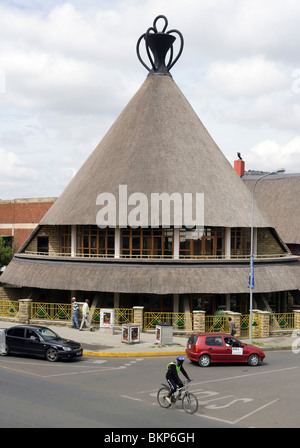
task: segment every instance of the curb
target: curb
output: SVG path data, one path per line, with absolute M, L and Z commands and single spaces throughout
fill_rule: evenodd
M 186 356 L 186 351 L 156 352 L 95 352 L 83 351 L 83 356 L 106 357 L 148 357 L 171 356 Z M 281 346 L 274 346 L 272 347 L 258 347 L 265 351 L 287 350 L 291 350 L 291 347 Z
M 117 353 L 111 352 L 93 352 L 83 351 L 83 356 L 107 357 L 141 357 L 139 356 L 145 357 L 166 356 L 185 356 L 186 352 L 181 351 L 175 352 L 176 351 L 170 352 L 124 352 L 120 353 L 116 352 Z

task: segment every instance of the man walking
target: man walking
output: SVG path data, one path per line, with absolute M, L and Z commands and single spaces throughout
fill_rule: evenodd
M 82 308 L 82 319 L 80 327 L 80 332 L 82 329 L 84 324 L 89 328 L 90 328 L 90 324 L 89 309 L 89 301 L 90 300 L 86 299 L 84 304 Z
M 231 337 L 232 335 L 233 337 L 236 333 L 235 322 L 231 320 L 233 319 L 229 318 L 229 325 Z
M 76 328 L 79 329 L 78 315 L 78 311 L 79 307 L 75 297 L 73 297 L 72 300 L 73 311 L 72 318 L 72 328 Z

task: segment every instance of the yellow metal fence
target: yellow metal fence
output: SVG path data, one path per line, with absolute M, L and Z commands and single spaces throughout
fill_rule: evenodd
M 18 301 L 4 300 L 0 300 L 0 316 L 2 317 L 15 318 L 18 316 L 19 308 L 19 303 Z
M 150 330 L 155 329 L 156 325 L 166 323 L 172 325 L 175 331 L 193 332 L 193 313 L 155 312 L 144 312 L 143 330 Z M 72 314 L 72 304 L 31 302 L 31 320 L 59 321 L 71 322 Z M 292 330 L 295 328 L 295 313 L 271 313 L 269 331 Z M 229 332 L 228 316 L 224 315 L 207 315 L 205 318 L 205 332 Z M 0 300 L 0 317 L 9 318 L 18 318 L 19 308 L 19 301 L 4 300 Z M 120 326 L 126 323 L 133 323 L 134 319 L 133 309 L 114 308 L 115 322 L 115 326 Z M 250 319 L 250 315 L 240 315 L 240 333 L 241 337 L 249 337 Z M 252 324 L 253 337 L 260 337 L 261 321 L 261 316 L 258 314 L 254 314 Z M 101 308 L 91 308 L 91 324 L 94 325 L 100 324 Z
M 285 330 L 290 330 L 294 329 L 294 313 L 273 313 L 271 314 L 270 315 L 270 331 Z
M 70 321 L 72 316 L 72 304 L 50 303 L 46 303 L 32 302 L 31 307 L 31 319 L 41 320 L 41 319 L 53 321 Z M 129 323 L 133 321 L 133 309 L 122 309 L 114 308 L 115 324 L 116 326 L 121 325 L 124 323 Z M 100 324 L 100 316 L 101 308 L 91 308 L 91 324 L 94 325 Z
M 175 330 L 193 331 L 193 322 L 192 313 L 184 313 L 162 312 L 144 312 L 144 329 L 146 330 L 155 329 L 157 325 L 166 323 L 172 325 Z

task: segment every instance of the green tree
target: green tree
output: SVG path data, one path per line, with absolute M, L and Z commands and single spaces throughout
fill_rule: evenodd
M 7 266 L 9 263 L 12 257 L 12 251 L 11 247 L 7 246 L 6 246 L 4 238 L 0 237 L 0 270 L 3 266 Z

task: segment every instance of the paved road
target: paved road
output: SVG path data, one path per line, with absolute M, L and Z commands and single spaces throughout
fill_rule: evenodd
M 165 368 L 171 357 L 148 358 L 115 358 L 103 359 L 86 357 L 72 362 L 51 363 L 38 359 L 15 357 L 0 358 L 0 392 L 1 396 L 0 427 L 90 427 L 107 428 L 162 428 L 166 430 L 181 428 L 188 430 L 207 427 L 299 427 L 300 386 L 298 381 L 300 368 L 300 356 L 288 351 L 274 351 L 267 354 L 266 362 L 256 368 L 240 365 L 213 366 L 206 369 L 186 362 L 186 369 L 194 380 L 190 389 L 197 395 L 199 402 L 199 411 L 194 415 L 188 415 L 177 405 L 167 410 L 160 408 L 156 401 L 156 392 L 164 378 Z

